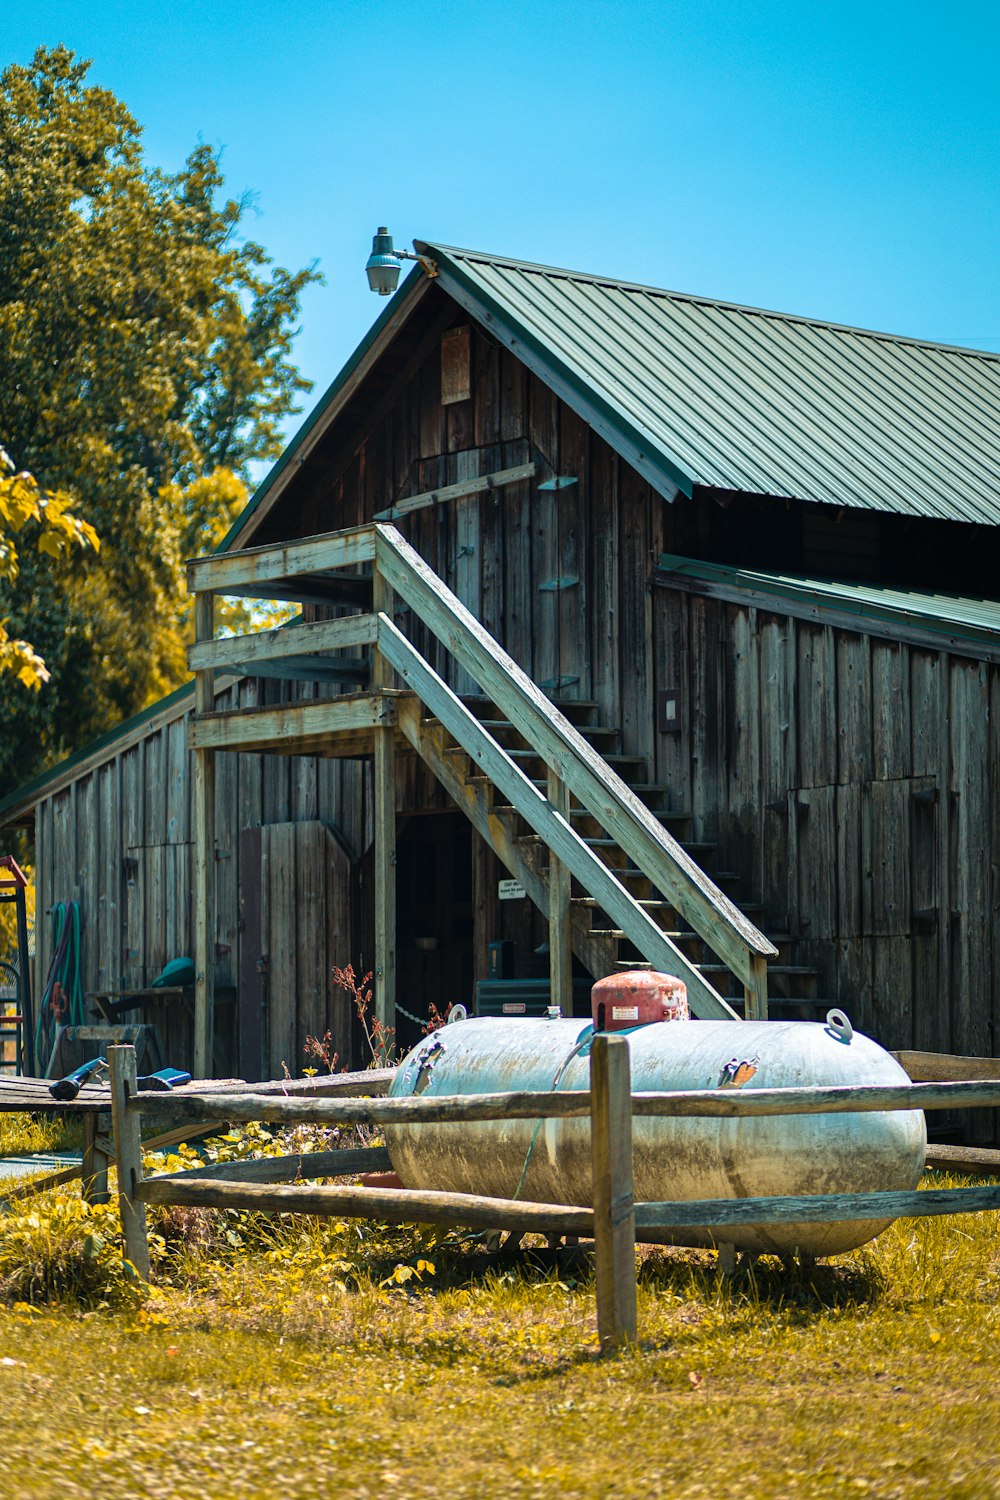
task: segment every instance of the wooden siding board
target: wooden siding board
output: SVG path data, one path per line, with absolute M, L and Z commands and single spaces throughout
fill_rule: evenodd
M 124 870 L 125 904 L 125 941 L 123 967 L 126 985 L 140 987 L 146 984 L 144 943 L 145 921 L 145 863 L 143 856 L 145 803 L 143 781 L 145 742 L 140 742 L 124 755 L 122 767 L 122 815 L 125 833 Z
M 538 458 L 538 474 L 532 502 L 532 528 L 529 547 L 520 560 L 531 580 L 533 593 L 533 633 L 530 671 L 539 684 L 554 682 L 560 675 L 560 604 L 558 591 L 543 588 L 560 578 L 559 510 L 559 491 L 538 489 L 537 485 L 559 473 L 559 445 L 558 404 L 553 393 L 535 378 L 529 387 L 529 438 Z M 560 688 L 544 689 L 552 696 L 559 696 Z
M 645 755 L 652 764 L 653 721 L 651 642 L 652 603 L 650 586 L 649 527 L 649 487 L 625 464 L 619 466 L 619 583 L 620 624 L 619 643 L 621 668 L 620 719 L 623 753 Z
M 320 822 L 296 823 L 294 832 L 295 862 L 294 912 L 296 945 L 295 1026 L 294 1056 L 288 1059 L 290 1071 L 296 1076 L 306 1064 L 305 1044 L 307 1035 L 322 1039 L 326 1028 L 326 983 L 330 963 L 327 950 L 326 892 L 326 830 Z
M 123 862 L 122 825 L 120 802 L 120 759 L 116 758 L 99 768 L 96 773 L 98 792 L 100 852 L 96 920 L 98 953 L 97 988 L 118 989 L 122 980 L 122 922 L 121 899 Z
M 951 952 L 950 983 L 953 999 L 955 1049 L 962 1055 L 986 1055 L 991 1043 L 988 1027 L 990 1004 L 989 862 L 988 713 L 988 670 L 985 665 L 953 659 L 950 666 L 951 856 Z
M 856 785 L 870 780 L 873 773 L 873 750 L 871 644 L 868 637 L 847 632 L 836 631 L 837 781 L 842 785 Z
M 268 1077 L 282 1077 L 284 1063 L 293 1071 L 296 1065 L 296 988 L 298 983 L 296 900 L 297 889 L 296 868 L 295 826 L 286 822 L 263 827 L 262 892 L 262 927 L 266 936 L 268 959 Z
M 909 780 L 877 781 L 871 783 L 871 827 L 872 911 L 870 931 L 874 936 L 896 936 L 910 931 L 910 850 L 912 786 Z
M 783 926 L 789 910 L 789 837 L 788 792 L 796 783 L 793 664 L 795 649 L 793 623 L 781 617 L 760 614 L 758 627 L 760 650 L 761 797 L 763 817 L 761 861 L 762 875 L 761 897 L 771 926 Z
M 592 448 L 590 498 L 590 548 L 588 565 L 591 600 L 591 637 L 593 645 L 591 688 L 602 722 L 615 727 L 620 723 L 619 699 L 621 674 L 619 630 L 619 580 L 617 556 L 618 498 L 618 477 L 617 458 L 605 444 L 596 441 Z
M 592 696 L 591 593 L 588 564 L 591 555 L 589 541 L 590 433 L 585 424 L 565 406 L 559 406 L 559 467 L 566 476 L 575 476 L 578 483 L 556 493 L 558 520 L 558 576 L 563 579 L 576 578 L 580 581 L 556 594 L 559 619 L 559 676 L 567 679 L 578 678 L 560 690 L 562 696 L 588 699 Z
M 799 767 L 799 785 L 803 787 L 820 787 L 829 785 L 836 779 L 837 717 L 836 664 L 832 629 L 800 624 L 796 632 L 797 665 L 796 680 L 796 699 Z
M 752 892 L 759 890 L 759 876 L 756 864 L 760 810 L 760 746 L 758 716 L 759 670 L 756 611 L 730 610 L 726 611 L 728 642 L 726 683 L 727 731 L 728 816 L 722 855 L 728 868 L 736 869 L 748 879 L 747 889 Z
M 874 779 L 885 780 L 911 776 L 912 772 L 911 747 L 910 689 L 907 649 L 900 644 L 872 641 L 872 686 L 874 753 Z

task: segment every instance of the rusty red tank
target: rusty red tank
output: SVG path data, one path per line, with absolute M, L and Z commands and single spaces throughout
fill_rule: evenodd
M 685 984 L 675 976 L 649 970 L 633 970 L 605 977 L 594 984 L 592 991 L 592 1013 L 595 1029 L 601 1031 L 617 1031 L 662 1021 L 686 1020 L 690 1018 Z

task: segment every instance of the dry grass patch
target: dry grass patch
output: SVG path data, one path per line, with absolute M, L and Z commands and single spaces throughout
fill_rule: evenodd
M 870 1247 L 807 1274 L 765 1258 L 720 1282 L 708 1255 L 672 1250 L 644 1253 L 640 1278 L 640 1347 L 612 1361 L 598 1358 L 590 1264 L 538 1255 L 510 1266 L 486 1254 L 481 1244 L 409 1229 L 287 1217 L 174 1213 L 157 1220 L 156 1283 L 145 1299 L 126 1285 L 113 1310 L 116 1282 L 34 1291 L 0 1309 L 0 1389 L 5 1494 L 25 1500 L 74 1500 L 77 1496 L 312 1500 L 321 1496 L 578 1497 L 929 1497 L 952 1500 L 999 1496 L 997 1354 L 1000 1244 L 995 1216 L 899 1222 Z M 22 1211 L 0 1222 L 0 1269 L 19 1236 L 30 1238 Z M 61 1196 L 53 1193 L 33 1208 L 40 1226 Z

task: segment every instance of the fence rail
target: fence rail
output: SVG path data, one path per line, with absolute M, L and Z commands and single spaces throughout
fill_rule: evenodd
M 957 1189 L 775 1196 L 728 1200 L 634 1202 L 632 1175 L 632 1123 L 634 1118 L 745 1118 L 780 1115 L 1000 1106 L 1000 1081 L 963 1080 L 892 1085 L 631 1093 L 628 1038 L 598 1033 L 592 1041 L 589 1091 L 398 1098 L 285 1098 L 249 1093 L 137 1094 L 134 1047 L 110 1047 L 112 1107 L 126 1255 L 141 1276 L 149 1276 L 145 1205 L 163 1203 L 450 1224 L 467 1227 L 588 1236 L 594 1238 L 598 1331 L 602 1349 L 612 1349 L 636 1338 L 635 1236 L 656 1240 L 670 1230 L 705 1228 L 714 1231 L 721 1258 L 733 1252 L 725 1230 L 747 1225 L 874 1220 L 1000 1210 L 1000 1185 Z M 302 1186 L 301 1179 L 344 1175 L 385 1165 L 389 1159 L 380 1147 L 300 1154 L 143 1178 L 140 1124 L 155 1119 L 338 1125 L 465 1124 L 492 1119 L 590 1119 L 593 1190 L 591 1207 L 432 1191 L 337 1185 Z

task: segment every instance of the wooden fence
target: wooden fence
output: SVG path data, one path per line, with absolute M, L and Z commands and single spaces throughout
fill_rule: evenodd
M 293 1098 L 253 1093 L 138 1094 L 133 1046 L 109 1048 L 114 1143 L 126 1257 L 145 1280 L 149 1274 L 146 1204 L 160 1203 L 315 1214 L 583 1236 L 594 1239 L 598 1333 L 602 1349 L 611 1350 L 637 1338 L 635 1242 L 668 1228 L 711 1227 L 724 1263 L 732 1256 L 725 1229 L 745 1225 L 929 1216 L 1000 1210 L 1000 1184 L 969 1188 L 635 1203 L 632 1174 L 632 1117 L 747 1117 L 798 1114 L 1000 1107 L 1000 1081 L 982 1080 L 721 1091 L 717 1089 L 631 1093 L 628 1038 L 599 1034 L 592 1039 L 590 1091 L 391 1098 Z M 590 1117 L 594 1199 L 590 1207 L 421 1190 L 367 1188 L 359 1185 L 297 1186 L 298 1179 L 343 1176 L 390 1165 L 384 1148 L 353 1148 L 232 1163 L 145 1178 L 142 1158 L 141 1125 L 201 1121 L 369 1126 Z

